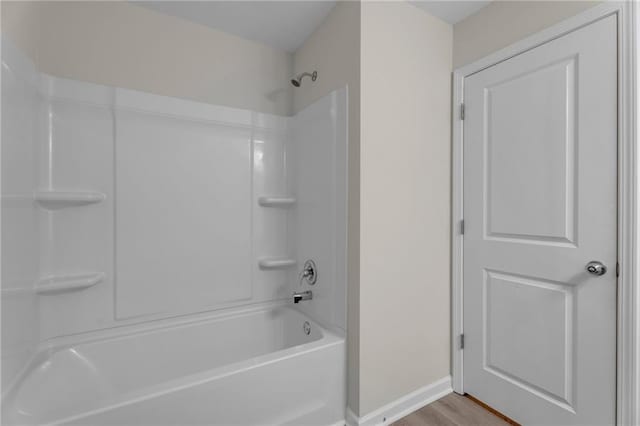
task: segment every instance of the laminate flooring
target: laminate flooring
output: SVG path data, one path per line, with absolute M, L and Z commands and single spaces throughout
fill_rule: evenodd
M 454 392 L 416 411 L 393 423 L 393 426 L 510 426 L 513 424 L 504 420 L 486 409 L 468 397 L 459 395 Z

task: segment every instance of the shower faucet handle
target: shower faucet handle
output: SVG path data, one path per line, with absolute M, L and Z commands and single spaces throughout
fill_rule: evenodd
M 314 285 L 317 280 L 317 268 L 313 260 L 307 260 L 304 264 L 303 268 L 300 274 L 300 285 L 304 279 L 309 285 Z

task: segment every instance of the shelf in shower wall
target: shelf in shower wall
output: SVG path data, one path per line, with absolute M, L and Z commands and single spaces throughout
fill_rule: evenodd
M 74 207 L 98 203 L 104 201 L 106 197 L 105 193 L 86 191 L 40 191 L 35 193 L 34 197 L 37 203 L 42 207 L 49 210 L 55 210 L 70 207 Z
M 263 207 L 290 207 L 296 203 L 296 198 L 292 197 L 278 196 L 262 196 L 258 198 L 258 204 Z
M 260 259 L 258 263 L 260 269 L 267 270 L 282 269 L 286 269 L 295 266 L 297 262 L 295 259 L 285 258 L 266 258 L 264 259 Z
M 82 290 L 93 286 L 103 281 L 105 277 L 105 273 L 86 273 L 84 274 L 54 276 L 50 276 L 39 280 L 36 286 L 36 294 L 49 295 L 72 291 Z

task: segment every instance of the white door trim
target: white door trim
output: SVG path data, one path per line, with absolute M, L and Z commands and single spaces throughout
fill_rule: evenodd
M 640 188 L 638 164 L 640 154 L 637 143 L 638 129 L 638 57 L 636 51 L 640 46 L 637 32 L 640 19 L 640 8 L 632 1 L 622 2 L 606 2 L 454 71 L 453 76 L 453 143 L 452 160 L 453 164 L 452 243 L 452 385 L 455 392 L 464 394 L 463 379 L 463 352 L 459 336 L 463 333 L 463 237 L 461 233 L 461 222 L 463 218 L 463 124 L 460 113 L 460 105 L 464 102 L 463 95 L 464 79 L 468 76 L 612 14 L 617 15 L 618 25 L 618 174 L 618 258 L 620 265 L 618 285 L 617 366 L 617 425 L 640 425 L 640 336 L 640 254 L 638 250 L 640 234 L 638 229 L 640 209 L 638 192 Z

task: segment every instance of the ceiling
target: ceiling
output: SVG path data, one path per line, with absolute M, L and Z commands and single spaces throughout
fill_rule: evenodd
M 251 40 L 259 42 L 287 52 L 295 52 L 313 32 L 324 20 L 335 5 L 336 0 L 272 1 L 224 1 L 154 0 L 150 1 L 132 0 L 136 4 L 169 15 L 178 17 Z M 454 24 L 474 13 L 488 4 L 491 0 L 412 0 L 412 4 L 445 21 Z
M 454 0 L 415 0 L 410 3 L 451 24 L 454 24 L 473 14 L 491 2 L 491 0 L 461 1 Z
M 134 1 L 135 4 L 166 14 L 182 18 L 251 40 L 260 42 L 281 50 L 292 52 L 296 51 L 312 33 L 324 20 L 335 5 L 335 0 L 331 1 Z

